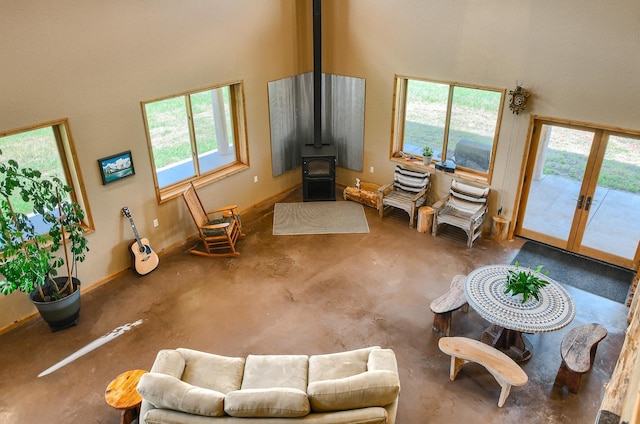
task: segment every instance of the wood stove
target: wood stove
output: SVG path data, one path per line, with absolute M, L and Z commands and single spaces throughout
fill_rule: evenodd
M 313 56 L 314 60 L 313 81 L 313 89 L 314 131 L 313 142 L 305 144 L 302 148 L 302 155 L 303 201 L 335 201 L 335 177 L 337 157 L 335 145 L 331 141 L 323 140 L 322 133 L 322 77 L 321 54 L 321 0 L 313 0 Z
M 313 201 L 336 200 L 335 193 L 335 183 L 336 151 L 334 145 L 323 145 L 319 147 L 312 145 L 304 145 L 302 151 L 303 191 L 303 201 Z

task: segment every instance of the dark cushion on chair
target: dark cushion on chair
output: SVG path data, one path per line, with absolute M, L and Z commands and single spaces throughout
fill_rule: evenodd
M 409 192 L 417 193 L 424 189 L 427 186 L 430 174 L 427 172 L 425 173 L 409 170 L 397 165 L 395 169 L 394 178 L 394 187 Z
M 222 223 L 228 223 L 231 225 L 235 217 L 231 216 L 229 217 L 225 217 L 212 220 L 207 222 L 205 225 L 214 225 Z M 205 236 L 220 236 L 225 235 L 225 228 L 219 228 L 217 229 L 203 229 Z

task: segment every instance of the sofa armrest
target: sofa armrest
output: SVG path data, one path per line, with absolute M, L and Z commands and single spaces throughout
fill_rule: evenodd
M 377 349 L 371 351 L 367 365 L 368 371 L 377 371 L 381 370 L 394 372 L 398 374 L 397 362 L 395 354 L 392 349 Z
M 182 377 L 186 364 L 183 355 L 178 351 L 171 349 L 164 349 L 159 351 L 150 371 L 151 372 L 166 374 L 179 379 Z

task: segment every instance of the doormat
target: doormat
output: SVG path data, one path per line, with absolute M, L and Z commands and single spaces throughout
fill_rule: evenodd
M 549 277 L 559 282 L 567 284 L 583 290 L 620 303 L 625 304 L 627 299 L 631 283 L 635 275 L 633 271 L 564 251 L 560 249 L 528 240 L 522 247 L 512 263 L 518 261 L 519 265 L 534 269 L 539 265 L 543 266 L 542 271 L 548 270 Z
M 331 202 L 275 203 L 274 210 L 273 235 L 333 234 L 348 233 L 370 233 L 364 210 L 362 205 L 354 202 L 344 201 L 334 201 Z

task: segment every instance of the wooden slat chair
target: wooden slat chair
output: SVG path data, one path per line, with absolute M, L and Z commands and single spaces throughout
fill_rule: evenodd
M 482 231 L 482 226 L 487 210 L 487 199 L 490 189 L 477 187 L 452 180 L 449 194 L 447 198 L 440 200 L 433 205 L 434 212 L 434 216 L 432 228 L 432 235 L 437 236 L 439 224 L 446 224 L 463 229 L 466 233 L 468 238 L 467 247 L 471 248 L 474 242 L 480 235 Z
M 242 230 L 242 226 L 238 210 L 236 205 L 232 205 L 226 206 L 207 212 L 192 183 L 188 189 L 183 193 L 183 197 L 198 230 L 200 238 L 202 242 L 204 250 L 199 250 L 197 245 L 188 251 L 193 254 L 210 257 L 230 257 L 240 255 L 235 247 L 236 241 L 243 235 Z
M 408 213 L 410 218 L 409 225 L 412 229 L 417 214 L 418 208 L 426 203 L 426 196 L 429 185 L 430 177 L 430 173 L 410 170 L 397 165 L 394 172 L 394 182 L 381 186 L 378 190 L 379 200 L 379 216 L 383 217 L 385 210 L 392 207 L 401 209 Z
M 553 384 L 560 387 L 567 386 L 570 392 L 577 394 L 579 388 L 582 375 L 590 371 L 593 365 L 598 343 L 607 336 L 607 330 L 601 324 L 591 323 L 572 328 L 563 338 L 561 345 L 561 355 L 562 361 Z

